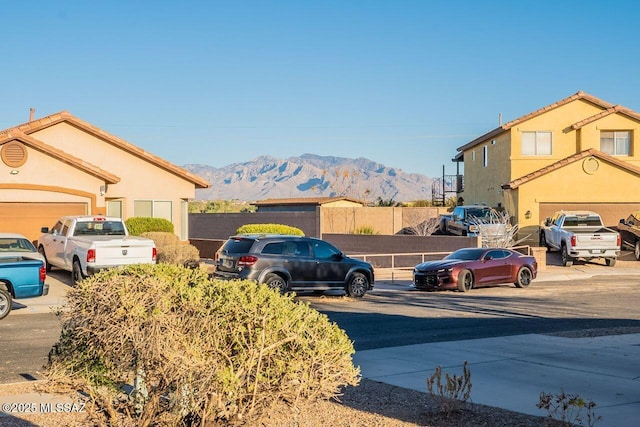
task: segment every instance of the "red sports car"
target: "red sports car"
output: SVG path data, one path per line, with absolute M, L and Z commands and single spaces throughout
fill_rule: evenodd
M 514 283 L 516 287 L 521 288 L 528 287 L 537 274 L 537 263 L 534 257 L 525 255 L 511 249 L 499 248 L 466 248 L 455 251 L 441 260 L 424 262 L 416 266 L 413 271 L 413 281 L 415 288 L 423 290 L 456 289 L 463 292 L 468 292 L 471 288 L 506 283 Z

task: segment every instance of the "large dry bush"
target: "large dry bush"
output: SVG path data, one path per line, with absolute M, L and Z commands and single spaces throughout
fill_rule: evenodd
M 193 245 L 186 243 L 182 243 L 177 235 L 167 232 L 145 232 L 140 236 L 153 240 L 157 249 L 157 261 L 160 263 L 166 263 L 194 267 L 198 266 L 200 258 L 199 250 Z
M 87 279 L 69 292 L 67 304 L 61 314 L 63 325 L 61 337 L 51 353 L 48 371 L 53 381 L 74 381 L 104 410 L 98 413 L 99 421 L 122 425 L 191 425 L 215 422 L 222 424 L 246 423 L 251 426 L 272 405 L 329 398 L 337 395 L 343 385 L 357 385 L 359 373 L 352 363 L 353 346 L 346 334 L 325 316 L 304 304 L 250 281 L 211 281 L 204 270 L 165 264 L 132 266 L 105 271 Z M 137 379 L 137 392 L 128 393 Z

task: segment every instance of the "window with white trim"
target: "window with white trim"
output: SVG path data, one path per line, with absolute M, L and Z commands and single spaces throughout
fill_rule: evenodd
M 605 153 L 616 156 L 629 156 L 631 153 L 631 131 L 602 131 L 600 138 L 600 150 Z
M 488 148 L 489 147 L 485 146 L 483 148 L 483 167 L 488 167 Z
M 552 132 L 546 131 L 534 131 L 532 132 L 522 132 L 521 137 L 521 143 L 522 155 L 527 156 L 533 156 L 552 155 Z
M 134 203 L 134 217 L 144 217 L 163 218 L 172 222 L 172 201 L 140 200 L 136 200 Z

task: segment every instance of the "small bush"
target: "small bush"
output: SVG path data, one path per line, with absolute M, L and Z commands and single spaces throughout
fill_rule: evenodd
M 363 226 L 356 228 L 353 232 L 353 234 L 368 235 L 378 235 L 379 233 L 378 231 L 373 228 L 375 227 L 369 226 Z
M 246 224 L 236 229 L 236 234 L 272 234 L 295 235 L 304 236 L 304 232 L 298 228 L 286 225 L 280 224 Z
M 546 410 L 550 419 L 560 421 L 561 425 L 569 427 L 574 425 L 585 426 L 584 421 L 583 409 L 586 411 L 586 422 L 588 427 L 593 427 L 598 421 L 602 420 L 602 416 L 596 416 L 594 409 L 596 405 L 593 401 L 587 402 L 577 394 L 567 394 L 561 389 L 561 393 L 554 395 L 541 392 L 537 408 Z
M 193 245 L 181 242 L 178 236 L 172 233 L 164 232 L 145 232 L 140 236 L 153 240 L 157 249 L 157 261 L 160 263 L 166 263 L 194 267 L 199 266 L 200 257 L 199 250 Z
M 69 382 L 89 396 L 98 409 L 90 414 L 99 425 L 221 425 L 242 421 L 246 425 L 258 425 L 257 419 L 272 405 L 283 401 L 294 406 L 296 402 L 336 397 L 344 385 L 358 385 L 360 372 L 352 364 L 353 345 L 344 332 L 321 313 L 252 281 L 210 281 L 205 271 L 166 264 L 129 266 L 103 271 L 83 281 L 68 293 L 67 303 L 62 312 L 62 334 L 49 356 L 48 376 L 54 383 Z M 125 392 L 136 380 L 138 386 L 132 393 Z
M 125 224 L 131 236 L 139 236 L 143 233 L 148 232 L 165 232 L 174 233 L 174 228 L 173 223 L 166 219 L 162 218 L 138 217 L 132 217 L 125 220 Z
M 445 374 L 446 384 L 442 384 L 442 369 L 439 365 L 434 372 L 427 380 L 427 388 L 430 395 L 447 416 L 461 409 L 462 405 L 469 400 L 472 386 L 471 381 L 471 374 L 466 360 L 463 365 L 463 372 L 462 376 Z

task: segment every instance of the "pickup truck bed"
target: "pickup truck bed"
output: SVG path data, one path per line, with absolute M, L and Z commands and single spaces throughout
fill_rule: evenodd
M 29 298 L 47 295 L 48 291 L 48 286 L 45 282 L 46 276 L 46 269 L 43 261 L 41 260 L 23 256 L 14 256 L 10 257 L 0 257 L 0 319 L 6 317 L 11 311 L 13 299 Z

